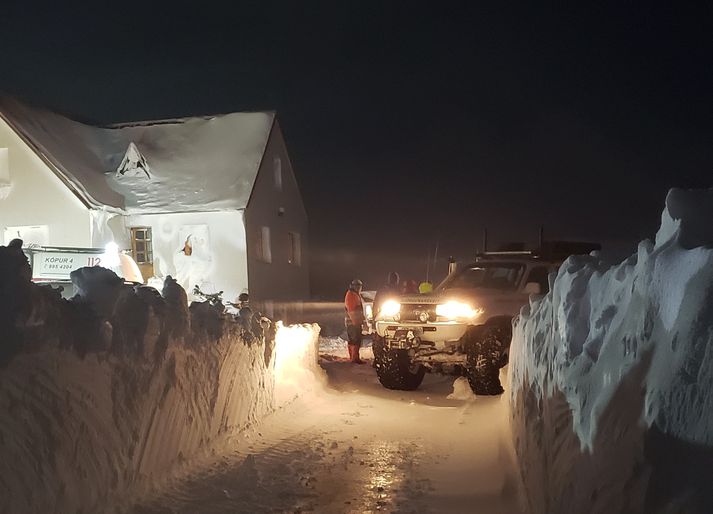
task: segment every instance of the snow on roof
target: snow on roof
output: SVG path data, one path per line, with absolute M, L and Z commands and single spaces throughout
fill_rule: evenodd
M 0 113 L 29 144 L 56 168 L 55 172 L 91 206 L 115 208 L 131 213 L 155 213 L 241 209 L 247 206 L 274 120 L 274 112 L 235 113 L 222 115 L 129 123 L 104 127 L 83 124 L 52 112 L 28 106 L 12 98 L 0 96 Z

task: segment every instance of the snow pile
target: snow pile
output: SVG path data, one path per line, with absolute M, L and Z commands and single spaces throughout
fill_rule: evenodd
M 149 213 L 230 210 L 246 208 L 275 119 L 275 112 L 253 112 L 142 122 L 105 127 L 87 125 L 45 110 L 31 107 L 6 96 L 0 95 L 0 111 L 14 129 L 33 143 L 41 152 L 90 204 L 121 209 L 131 213 Z
M 275 398 L 278 406 L 282 405 L 298 395 L 315 391 L 318 386 L 324 384 L 326 377 L 324 371 L 318 366 L 318 355 L 319 325 L 311 324 L 285 326 L 278 320 L 275 341 Z
M 569 258 L 560 269 L 548 295 L 523 308 L 516 324 L 511 350 L 510 383 L 514 438 L 533 513 L 610 512 L 713 512 L 713 494 L 709 485 L 713 476 L 713 266 L 713 191 L 670 191 L 655 244 L 644 240 L 635 255 L 612 268 L 595 256 Z
M 448 395 L 447 399 L 451 400 L 468 401 L 472 401 L 476 399 L 476 396 L 473 392 L 466 377 L 458 377 L 453 384 L 453 392 Z
M 226 316 L 220 308 L 205 302 L 186 309 L 185 292 L 173 281 L 165 282 L 163 296 L 151 288 L 118 286 L 108 270 L 98 272 L 85 269 L 73 277 L 83 294 L 68 302 L 48 288 L 32 284 L 22 271 L 26 262 L 19 249 L 0 247 L 0 290 L 3 310 L 0 382 L 0 512 L 104 512 L 146 493 L 189 468 L 192 463 L 231 448 L 231 440 L 275 408 L 275 366 L 279 360 L 281 374 L 294 358 L 316 361 L 317 326 L 279 327 L 280 344 L 276 356 L 272 328 Z M 282 352 L 296 333 L 314 349 L 299 356 Z
M 109 269 L 99 266 L 81 268 L 73 271 L 70 276 L 75 287 L 75 291 L 78 296 L 77 300 L 85 304 L 97 315 L 104 318 L 110 318 L 115 309 L 123 284 L 123 280 L 117 276 L 114 272 Z
M 340 336 L 319 336 L 319 353 L 322 358 L 326 360 L 349 360 L 348 347 L 348 342 Z M 364 360 L 373 360 L 373 351 L 371 338 L 365 337 L 362 342 L 360 350 L 360 358 Z
M 0 476 L 1 489 L 12 493 L 1 495 L 0 508 L 2 512 L 103 512 L 108 504 L 145 492 L 177 473 L 192 460 L 223 448 L 228 438 L 270 411 L 272 404 L 269 371 L 263 367 L 261 346 L 246 346 L 238 338 L 226 337 L 217 344 L 191 348 L 181 345 L 170 345 L 163 360 L 157 364 L 145 359 L 123 359 L 104 354 L 91 354 L 82 359 L 73 352 L 54 348 L 35 353 L 18 355 L 0 376 L 0 432 L 3 442 Z

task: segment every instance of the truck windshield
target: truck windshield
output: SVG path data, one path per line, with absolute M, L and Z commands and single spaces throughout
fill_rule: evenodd
M 457 289 L 485 288 L 505 290 L 512 290 L 517 288 L 525 268 L 525 265 L 514 263 L 479 263 L 456 273 L 444 281 L 439 288 L 440 290 Z

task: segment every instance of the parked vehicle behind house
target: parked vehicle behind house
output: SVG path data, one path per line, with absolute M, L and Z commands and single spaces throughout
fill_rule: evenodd
M 54 287 L 63 289 L 62 294 L 66 297 L 72 297 L 74 288 L 70 278 L 71 272 L 82 267 L 102 266 L 113 271 L 126 282 L 140 284 L 144 282 L 141 272 L 132 257 L 120 251 L 116 245 L 109 244 L 106 249 L 91 248 L 47 247 L 34 245 L 23 249 L 30 262 L 33 282 L 50 285 Z

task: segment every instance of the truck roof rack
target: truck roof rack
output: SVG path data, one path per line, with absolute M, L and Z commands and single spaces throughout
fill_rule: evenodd
M 538 253 L 533 250 L 505 250 L 503 251 L 489 251 L 477 253 L 476 256 L 478 258 L 488 258 L 490 257 L 494 258 L 499 257 L 512 257 L 531 258 L 535 258 L 539 257 Z
M 601 244 L 588 242 L 574 241 L 543 241 L 538 249 L 530 250 L 506 250 L 481 252 L 476 254 L 476 261 L 501 258 L 520 259 L 554 260 L 561 261 L 572 255 L 582 255 L 601 250 Z M 511 247 L 515 245 L 508 245 Z

